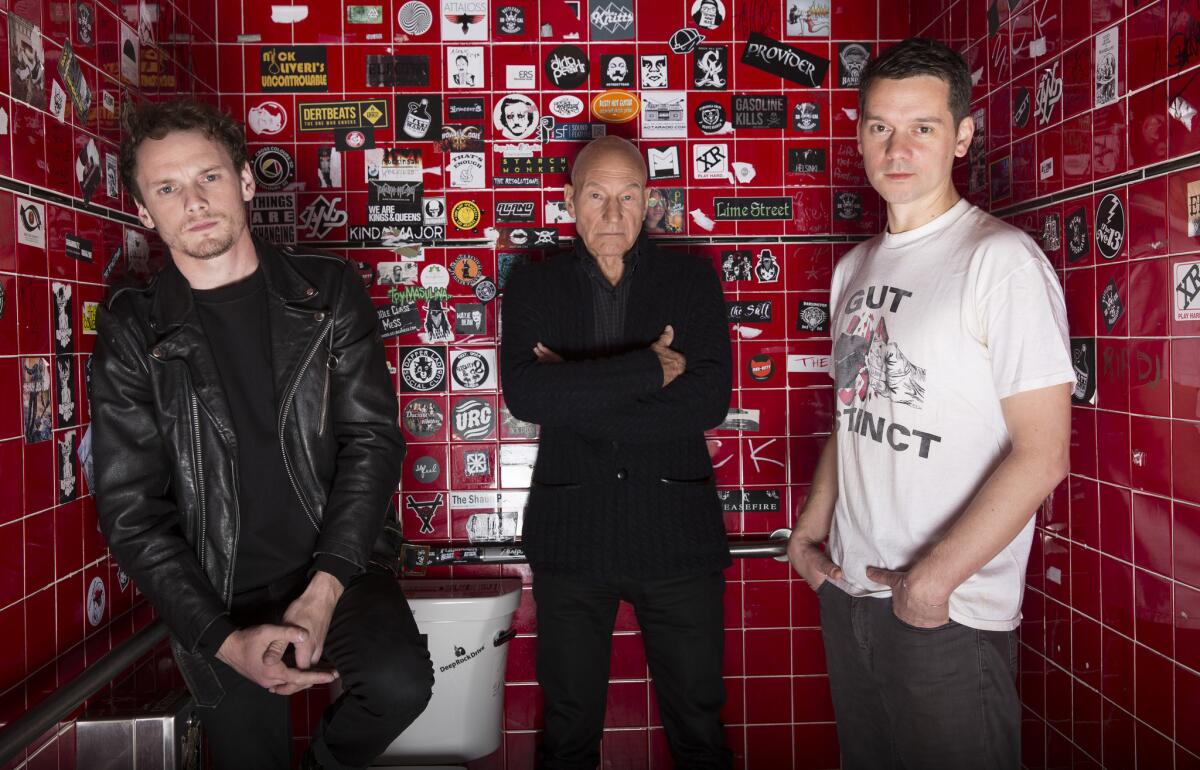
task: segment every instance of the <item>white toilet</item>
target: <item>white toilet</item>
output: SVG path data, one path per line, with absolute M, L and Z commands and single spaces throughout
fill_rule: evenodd
M 522 582 L 517 579 L 481 579 L 473 580 L 406 580 L 400 582 L 421 633 L 426 634 L 434 671 L 433 695 L 424 713 L 405 730 L 376 761 L 374 767 L 400 769 L 462 767 L 456 764 L 487 756 L 499 748 L 502 735 L 504 677 L 511 620 L 520 600 Z

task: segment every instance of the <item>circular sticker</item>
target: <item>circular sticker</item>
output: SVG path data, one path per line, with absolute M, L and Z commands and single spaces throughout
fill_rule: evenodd
M 427 347 L 418 347 L 407 353 L 401 361 L 401 371 L 406 385 L 413 390 L 421 392 L 436 390 L 444 383 L 445 365 L 443 358 L 434 349 Z
M 719 0 L 696 0 L 691 7 L 690 14 L 697 25 L 701 28 L 711 30 L 716 28 L 724 21 L 726 14 L 724 3 Z
M 1120 253 L 1125 235 L 1125 216 L 1123 204 L 1118 196 L 1112 193 L 1108 193 L 1102 198 L 1097 206 L 1094 233 L 1094 237 L 1097 249 L 1105 260 L 1112 260 Z
M 476 388 L 481 386 L 488 378 L 490 371 L 490 367 L 486 358 L 479 353 L 472 351 L 466 351 L 457 356 L 454 361 L 452 369 L 452 375 L 456 383 L 463 388 Z
M 437 400 L 426 398 L 417 398 L 406 404 L 402 412 L 401 424 L 404 429 L 415 438 L 420 439 L 428 438 L 439 432 L 444 424 L 444 414 Z
M 407 34 L 417 36 L 425 34 L 432 27 L 433 16 L 429 7 L 419 0 L 410 0 L 401 6 L 397 14 L 397 21 L 402 30 Z
M 535 134 L 539 123 L 539 112 L 535 103 L 525 94 L 506 94 L 496 102 L 493 112 L 493 123 L 504 139 L 515 140 L 525 139 Z
M 422 287 L 433 289 L 444 289 L 448 287 L 449 283 L 449 273 L 443 266 L 436 264 L 428 264 L 422 270 L 420 274 L 420 283 Z
M 440 475 L 440 466 L 435 458 L 429 456 L 425 456 L 416 459 L 413 464 L 412 469 L 413 475 L 416 481 L 425 484 L 431 484 L 437 481 Z
M 251 160 L 252 173 L 259 188 L 270 191 L 283 189 L 292 181 L 294 172 L 294 163 L 289 153 L 281 147 L 275 146 L 268 146 L 257 150 Z
M 260 135 L 273 135 L 281 133 L 287 124 L 287 112 L 281 104 L 275 101 L 266 101 L 250 109 L 247 115 L 247 125 L 253 133 Z
M 458 229 L 465 230 L 473 230 L 478 224 L 481 218 L 481 211 L 478 205 L 471 201 L 464 200 L 455 204 L 451 212 L 451 219 L 453 223 Z
M 485 303 L 489 302 L 495 298 L 497 294 L 497 289 L 496 284 L 490 279 L 486 278 L 482 278 L 474 284 L 474 291 L 476 298 Z
M 727 117 L 723 105 L 714 101 L 706 101 L 698 105 L 694 113 L 695 124 L 704 132 L 710 134 L 720 132 L 725 125 Z
M 86 600 L 86 613 L 90 626 L 98 626 L 103 619 L 106 602 L 106 593 L 104 583 L 101 577 L 97 576 L 92 578 L 88 588 Z
M 774 361 L 768 354 L 759 354 L 752 357 L 748 363 L 748 371 L 749 375 L 754 381 L 761 382 L 767 381 L 772 377 L 774 370 Z
M 459 400 L 452 409 L 452 432 L 455 438 L 467 440 L 477 440 L 486 438 L 490 436 L 495 426 L 495 415 L 493 407 L 486 401 L 479 398 L 471 397 Z
M 580 87 L 586 82 L 589 72 L 588 55 L 576 45 L 560 45 L 551 51 L 545 62 L 544 68 L 547 79 L 555 87 L 561 89 L 572 89 Z
M 451 266 L 450 273 L 456 282 L 465 286 L 472 286 L 482 278 L 482 267 L 480 261 L 471 254 L 461 254 L 456 257 Z
M 548 106 L 548 108 L 552 115 L 564 119 L 570 119 L 578 116 L 582 114 L 584 110 L 584 104 L 582 100 L 575 96 L 570 94 L 563 94 L 551 100 Z
M 359 130 L 351 130 L 345 134 L 345 144 L 351 149 L 357 149 L 362 147 L 366 142 L 365 134 Z

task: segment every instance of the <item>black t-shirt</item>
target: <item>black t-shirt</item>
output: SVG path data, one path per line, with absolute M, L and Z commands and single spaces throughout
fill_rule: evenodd
M 238 501 L 240 526 L 232 588 L 235 594 L 267 585 L 310 565 L 318 534 L 301 506 L 284 464 L 278 432 L 278 402 L 274 387 L 267 296 L 261 269 L 235 283 L 209 290 L 192 290 L 197 309 L 214 357 L 231 415 L 237 442 Z

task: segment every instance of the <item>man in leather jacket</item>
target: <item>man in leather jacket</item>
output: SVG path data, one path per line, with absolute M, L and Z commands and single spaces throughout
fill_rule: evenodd
M 722 291 L 710 263 L 658 248 L 645 237 L 643 226 L 648 206 L 647 171 L 639 151 L 626 140 L 611 135 L 592 142 L 577 156 L 565 195 L 579 235 L 574 249 L 514 271 L 505 286 L 501 371 L 506 404 L 515 417 L 541 425 L 539 449 L 524 522 L 522 544 L 532 569 L 538 628 L 537 677 L 545 696 L 545 730 L 540 763 L 543 768 L 594 768 L 597 764 L 604 720 L 612 634 L 620 599 L 634 605 L 671 753 L 677 767 L 728 768 L 732 763 L 719 715 L 726 694 L 722 678 L 724 570 L 731 562 L 704 431 L 720 424 L 727 414 L 731 392 L 730 343 Z
M 99 313 L 91 398 L 99 520 L 112 552 L 170 629 L 177 662 L 198 706 L 217 768 L 286 768 L 292 766 L 288 694 L 340 677 L 346 692 L 326 710 L 304 761 L 304 767 L 360 767 L 369 764 L 426 707 L 433 680 L 430 658 L 391 568 L 399 535 L 391 506 L 405 449 L 375 313 L 354 267 L 338 257 L 305 249 L 280 249 L 250 236 L 244 208 L 255 192 L 241 127 L 213 107 L 179 100 L 138 106 L 126 116 L 120 168 L 143 225 L 157 230 L 170 252 L 169 264 L 144 287 L 114 289 Z

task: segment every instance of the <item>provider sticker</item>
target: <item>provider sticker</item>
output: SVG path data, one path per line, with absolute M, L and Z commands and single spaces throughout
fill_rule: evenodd
M 793 216 L 793 202 L 791 196 L 752 198 L 718 197 L 714 199 L 714 219 L 720 221 L 745 220 L 791 220 Z
M 371 99 L 330 102 L 299 103 L 299 130 L 303 132 L 330 131 L 337 129 L 364 128 L 383 128 L 389 126 L 388 99 Z

